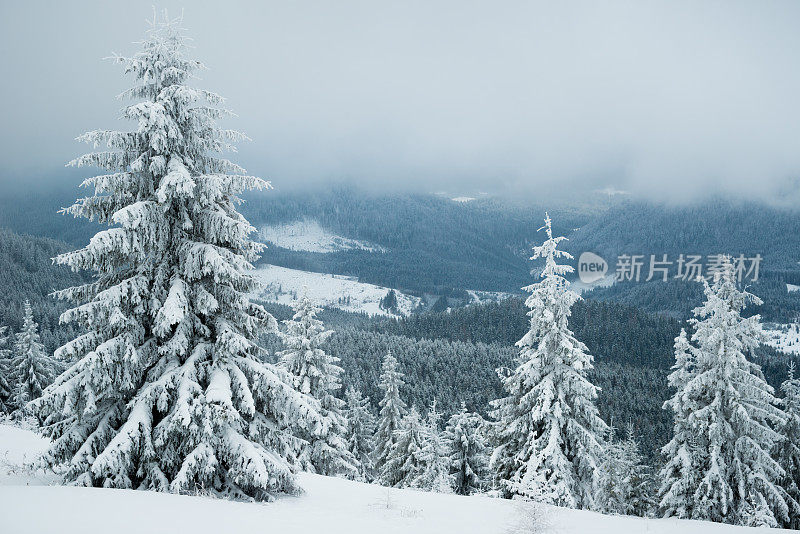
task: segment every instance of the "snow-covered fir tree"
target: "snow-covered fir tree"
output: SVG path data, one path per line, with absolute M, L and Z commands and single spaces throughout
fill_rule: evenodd
M 740 520 L 740 524 L 749 527 L 757 527 L 776 528 L 778 523 L 772 511 L 763 494 L 751 494 L 744 504 Z
M 53 380 L 58 368 L 58 364 L 46 354 L 38 332 L 38 326 L 34 320 L 32 307 L 27 299 L 24 303 L 24 316 L 22 329 L 16 336 L 11 364 L 11 374 L 14 387 L 13 403 L 16 408 L 24 408 L 27 403 L 41 396 L 43 391 Z
M 380 411 L 378 421 L 378 426 L 375 436 L 375 468 L 385 485 L 395 485 L 390 481 L 383 480 L 383 468 L 392 453 L 396 440 L 396 431 L 400 429 L 402 420 L 406 411 L 406 407 L 399 394 L 399 390 L 403 383 L 403 375 L 398 369 L 398 362 L 389 351 L 383 361 L 379 387 L 385 393 L 380 403 Z
M 11 353 L 8 333 L 8 327 L 0 327 L 0 414 L 12 412 L 14 391 L 11 380 Z
M 598 470 L 598 477 L 597 492 L 595 498 L 595 509 L 605 513 L 625 515 L 629 513 L 631 504 L 629 500 L 631 492 L 630 487 L 630 482 L 627 471 L 624 443 L 616 438 L 612 420 Z
M 637 439 L 633 423 L 629 422 L 627 426 L 627 435 L 625 441 L 625 454 L 629 477 L 630 496 L 631 506 L 630 513 L 637 516 L 644 517 L 652 515 L 656 506 L 656 501 L 654 497 L 655 489 L 652 470 L 646 463 Z
M 445 429 L 444 438 L 449 450 L 449 459 L 451 482 L 454 492 L 461 495 L 468 495 L 479 492 L 483 489 L 488 465 L 488 450 L 483 430 L 485 422 L 479 414 L 468 412 L 463 401 L 460 410 L 451 416 Z
M 356 478 L 363 481 L 372 481 L 375 477 L 373 464 L 374 438 L 376 427 L 376 420 L 369 406 L 369 402 L 358 389 L 350 387 L 345 392 L 347 427 L 347 431 L 345 436 L 348 450 L 357 461 L 358 472 Z
M 382 485 L 400 488 L 416 487 L 414 482 L 424 473 L 424 465 L 422 461 L 422 448 L 424 444 L 426 429 L 416 408 L 412 406 L 401 422 L 399 427 L 395 432 L 395 442 L 387 461 L 381 466 L 380 480 Z
M 800 380 L 795 375 L 795 367 L 794 362 L 790 362 L 788 377 L 781 385 L 782 401 L 786 419 L 781 428 L 782 439 L 778 444 L 775 455 L 784 472 L 784 476 L 780 480 L 781 485 L 790 497 L 787 501 L 790 506 L 789 519 L 781 522 L 784 528 L 800 529 L 800 480 Z
M 295 303 L 293 319 L 285 321 L 286 331 L 280 334 L 287 348 L 279 353 L 279 366 L 291 375 L 296 389 L 319 400 L 321 407 L 320 413 L 326 420 L 327 432 L 323 437 L 303 436 L 310 443 L 301 456 L 305 468 L 321 474 L 332 476 L 338 475 L 354 477 L 358 471 L 355 458 L 348 450 L 345 437 L 347 422 L 344 413 L 344 401 L 333 394 L 341 388 L 340 377 L 342 370 L 337 364 L 339 359 L 328 354 L 322 347 L 333 331 L 326 329 L 316 315 L 320 310 L 305 292 Z
M 56 293 L 78 305 L 62 314 L 62 322 L 79 324 L 87 332 L 56 350 L 60 360 L 75 361 L 30 407 L 44 420 L 44 432 L 54 441 L 42 459 L 45 464 L 62 468 L 66 481 L 80 485 L 182 492 L 204 491 L 239 498 L 269 499 L 275 493 L 300 491 L 295 478 L 296 453 L 304 446 L 297 434 L 320 436 L 328 432 L 317 401 L 293 389 L 290 375 L 261 361 L 255 340 L 263 330 L 277 330 L 276 320 L 247 296 L 258 284 L 249 272 L 261 246 L 248 239 L 253 227 L 236 211 L 237 195 L 246 190 L 268 188 L 268 182 L 245 174 L 242 168 L 221 156 L 245 135 L 218 127 L 215 120 L 229 116 L 219 95 L 191 86 L 202 64 L 188 56 L 187 40 L 177 21 L 166 19 L 155 18 L 140 51 L 131 57 L 115 58 L 137 82 L 121 96 L 137 100 L 123 109 L 123 117 L 136 123 L 133 132 L 98 130 L 83 135 L 80 139 L 105 149 L 77 158 L 72 165 L 101 167 L 109 173 L 86 180 L 83 185 L 94 187 L 94 195 L 80 199 L 66 212 L 112 226 L 94 236 L 85 248 L 57 256 L 56 263 L 96 273 L 92 282 Z
M 452 492 L 449 473 L 449 461 L 448 452 L 440 429 L 441 413 L 437 411 L 435 398 L 431 404 L 424 425 L 423 442 L 419 455 L 419 459 L 422 466 L 422 473 L 411 483 L 412 487 L 434 492 L 445 493 Z
M 737 287 L 733 264 L 727 256 L 722 258 L 721 267 L 711 284 L 703 280 L 706 302 L 694 310 L 693 326 L 695 330 L 688 347 L 680 337 L 676 345 L 677 368 L 671 375 L 670 384 L 678 387 L 676 394 L 664 405 L 674 413 L 676 435 L 664 449 L 668 462 L 660 473 L 663 480 L 661 506 L 666 514 L 730 523 L 745 523 L 745 517 L 762 516 L 768 512 L 771 517 L 765 524 L 788 518 L 787 494 L 776 482 L 784 475 L 783 469 L 770 455 L 781 437 L 774 427 L 784 424 L 785 419 L 771 388 L 764 379 L 759 366 L 747 360 L 746 354 L 757 348 L 764 338 L 758 315 L 743 319 L 741 313 L 748 304 L 762 304 L 757 297 Z
M 694 494 L 699 484 L 701 464 L 698 448 L 698 436 L 692 431 L 689 419 L 694 404 L 683 401 L 683 392 L 691 381 L 695 372 L 695 366 L 693 352 L 685 329 L 681 329 L 679 336 L 675 337 L 674 348 L 675 363 L 668 378 L 668 385 L 676 391 L 675 395 L 666 401 L 663 407 L 673 412 L 673 436 L 669 443 L 661 449 L 666 462 L 660 473 L 662 484 L 659 491 L 660 499 L 660 508 L 665 515 L 686 518 L 692 517 L 694 506 Z
M 597 495 L 595 501 L 597 510 L 607 513 L 623 515 L 646 515 L 651 505 L 649 479 L 636 440 L 632 424 L 629 424 L 626 436 L 622 439 L 617 439 L 613 426 L 609 429 L 599 470 Z
M 492 455 L 491 464 L 503 495 L 507 497 L 517 495 L 568 507 L 592 508 L 597 466 L 602 453 L 602 438 L 607 429 L 595 406 L 598 389 L 585 377 L 592 368 L 593 359 L 584 344 L 575 338 L 568 325 L 572 305 L 581 298 L 569 288 L 565 275 L 573 271 L 572 266 L 557 264 L 559 258 L 571 259 L 571 255 L 557 248 L 564 237 L 553 237 L 551 219 L 547 215 L 544 228 L 547 238 L 542 245 L 534 247 L 533 259 L 543 258 L 546 262 L 541 272 L 541 281 L 523 289 L 530 293 L 525 303 L 529 309 L 530 329 L 517 344 L 520 349 L 515 370 L 501 379 L 508 396 L 492 402 L 498 443 Z

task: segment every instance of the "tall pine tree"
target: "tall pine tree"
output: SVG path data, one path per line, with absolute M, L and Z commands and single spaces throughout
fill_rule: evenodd
M 425 466 L 422 459 L 422 448 L 424 444 L 426 429 L 416 408 L 412 406 L 408 413 L 403 418 L 398 429 L 395 433 L 395 442 L 386 462 L 381 466 L 381 485 L 401 488 L 416 487 L 415 483 L 423 473 Z
M 11 380 L 11 356 L 12 352 L 9 348 L 9 338 L 7 334 L 8 327 L 0 327 L 0 413 L 7 413 L 12 412 L 14 391 Z
M 764 525 L 788 517 L 787 494 L 777 483 L 785 472 L 770 454 L 781 437 L 774 427 L 785 422 L 785 415 L 780 409 L 771 387 L 765 381 L 759 366 L 747 360 L 746 355 L 758 347 L 764 338 L 758 315 L 743 319 L 741 313 L 748 304 L 762 304 L 756 296 L 737 288 L 734 267 L 726 255 L 711 285 L 703 279 L 706 302 L 694 310 L 692 344 L 688 346 L 679 338 L 676 348 L 677 367 L 670 382 L 678 388 L 675 394 L 664 406 L 674 412 L 676 434 L 663 451 L 671 456 L 660 474 L 663 480 L 661 506 L 667 515 L 684 515 L 691 518 L 743 524 L 746 517 L 760 516 Z M 772 519 L 763 522 L 763 515 L 768 512 Z M 680 501 L 689 498 L 688 506 Z
M 221 156 L 245 135 L 218 127 L 215 120 L 231 115 L 221 107 L 222 97 L 190 85 L 202 64 L 188 56 L 187 40 L 177 21 L 163 20 L 156 19 L 135 56 L 115 58 L 137 82 L 121 96 L 137 101 L 123 109 L 123 117 L 136 123 L 133 132 L 98 130 L 83 135 L 79 139 L 106 149 L 77 158 L 71 165 L 101 167 L 109 172 L 84 181 L 96 191 L 65 211 L 112 226 L 94 236 L 85 248 L 58 256 L 55 261 L 72 269 L 95 271 L 93 282 L 56 293 L 78 305 L 62 314 L 61 321 L 82 326 L 87 332 L 58 349 L 59 358 L 75 362 L 31 407 L 45 420 L 44 433 L 54 440 L 42 461 L 63 468 L 67 481 L 81 485 L 179 492 L 208 491 L 239 498 L 269 499 L 274 493 L 299 491 L 294 474 L 297 452 L 304 444 L 295 433 L 323 435 L 327 430 L 317 401 L 293 390 L 288 374 L 262 362 L 254 339 L 265 329 L 277 330 L 277 323 L 262 307 L 252 304 L 247 296 L 258 284 L 248 271 L 260 248 L 248 238 L 253 229 L 236 210 L 237 195 L 246 190 L 268 188 L 268 182 L 245 174 L 242 168 Z
M 57 366 L 56 362 L 46 355 L 38 333 L 38 326 L 34 320 L 32 308 L 30 303 L 27 299 L 24 303 L 24 316 L 22 329 L 16 336 L 14 347 L 14 357 L 11 363 L 12 372 L 12 381 L 14 385 L 14 405 L 18 408 L 24 408 L 27 403 L 41 396 L 44 389 L 53 381 Z
M 782 527 L 800 530 L 800 469 L 800 379 L 796 378 L 794 362 L 790 362 L 788 377 L 781 385 L 783 408 L 787 418 L 781 429 L 782 439 L 777 445 L 776 458 L 784 471 L 784 475 L 780 480 L 781 485 L 790 497 L 787 501 L 790 506 L 789 518 L 782 521 Z
M 570 254 L 557 248 L 564 237 L 553 237 L 551 219 L 547 215 L 544 228 L 547 238 L 542 245 L 534 247 L 533 259 L 543 258 L 546 262 L 541 272 L 542 281 L 523 289 L 531 294 L 526 301 L 531 328 L 517 344 L 520 350 L 516 369 L 502 380 L 508 396 L 493 402 L 493 416 L 497 421 L 497 438 L 499 442 L 492 456 L 492 465 L 503 494 L 508 497 L 518 495 L 568 507 L 591 508 L 596 484 L 596 470 L 602 451 L 602 437 L 607 430 L 594 404 L 598 390 L 585 376 L 592 368 L 593 358 L 584 344 L 575 338 L 568 325 L 572 305 L 581 298 L 568 288 L 568 283 L 564 276 L 574 270 L 571 266 L 557 264 L 559 258 L 571 258 Z
M 459 410 L 449 420 L 445 430 L 444 438 L 449 450 L 449 457 L 451 484 L 456 494 L 467 495 L 480 492 L 484 487 L 488 464 L 488 450 L 482 429 L 485 423 L 479 414 L 468 412 L 463 401 Z
M 431 404 L 424 426 L 423 441 L 419 456 L 422 467 L 422 472 L 412 483 L 413 487 L 429 491 L 444 493 L 452 493 L 449 474 L 449 457 L 440 427 L 441 413 L 437 411 L 435 398 Z
M 294 306 L 294 317 L 286 322 L 286 332 L 281 335 L 287 348 L 279 353 L 280 359 L 279 366 L 292 376 L 295 388 L 302 393 L 318 399 L 321 406 L 321 415 L 326 419 L 327 433 L 322 437 L 306 436 L 309 445 L 303 455 L 307 460 L 307 467 L 318 473 L 331 476 L 338 475 L 354 477 L 357 472 L 356 460 L 348 450 L 345 438 L 347 422 L 343 414 L 344 401 L 334 396 L 334 392 L 341 389 L 340 377 L 342 370 L 337 364 L 338 358 L 327 354 L 322 347 L 333 331 L 325 329 L 322 322 L 315 315 L 321 310 L 309 298 L 306 291 Z
M 393 452 L 396 441 L 396 432 L 401 428 L 401 424 L 407 408 L 399 396 L 399 389 L 403 385 L 402 374 L 397 368 L 398 363 L 390 351 L 383 360 L 379 387 L 384 391 L 384 396 L 380 403 L 378 426 L 375 437 L 375 467 L 381 477 L 382 482 L 386 485 L 393 486 L 395 482 L 394 478 L 386 479 L 383 475 L 385 465 Z
M 667 516 L 675 516 L 681 518 L 689 518 L 693 516 L 694 504 L 694 494 L 699 484 L 701 465 L 701 458 L 699 454 L 697 437 L 691 427 L 689 419 L 694 404 L 684 401 L 683 393 L 692 379 L 696 370 L 693 351 L 685 329 L 681 329 L 679 336 L 675 337 L 674 348 L 675 363 L 668 378 L 668 385 L 676 390 L 676 394 L 664 403 L 663 408 L 673 411 L 674 426 L 673 436 L 669 443 L 661 449 L 666 461 L 660 473 L 662 484 L 659 491 L 661 511 Z
M 370 482 L 374 479 L 374 438 L 376 423 L 375 418 L 369 407 L 369 402 L 359 390 L 349 386 L 345 394 L 347 422 L 347 431 L 346 436 L 347 448 L 356 460 L 358 469 L 357 479 Z

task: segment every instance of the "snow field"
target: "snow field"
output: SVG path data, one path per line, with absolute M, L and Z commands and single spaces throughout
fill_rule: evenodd
M 336 235 L 325 229 L 315 220 L 304 220 L 282 225 L 266 226 L 261 229 L 258 234 L 258 240 L 268 241 L 276 246 L 290 250 L 323 253 L 337 252 L 347 250 L 363 250 L 371 252 L 385 252 L 386 249 L 378 245 Z
M 261 281 L 262 287 L 251 296 L 267 301 L 290 305 L 296 301 L 307 287 L 309 297 L 322 307 L 328 306 L 335 307 L 354 312 L 362 312 L 372 315 L 392 315 L 379 307 L 380 300 L 386 296 L 390 288 L 362 282 L 351 277 L 322 273 L 310 272 L 269 265 L 256 268 L 253 275 Z M 396 291 L 400 315 L 407 315 L 420 304 L 419 298 Z
M 0 423 L 0 531 L 4 534 L 102 534 L 208 534 L 271 533 L 318 534 L 536 534 L 722 534 L 779 532 L 771 529 L 753 529 L 705 522 L 601 515 L 593 512 L 534 506 L 530 504 L 481 496 L 467 497 L 384 487 L 306 473 L 299 474 L 299 482 L 305 493 L 299 496 L 282 496 L 272 503 L 233 502 L 205 497 L 141 491 L 46 485 L 57 483 L 54 476 L 24 468 L 20 464 L 31 461 L 47 447 L 48 441 L 29 430 Z
M 764 331 L 767 336 L 766 344 L 774 348 L 787 354 L 800 354 L 800 328 L 795 324 L 776 324 L 772 325 L 765 325 Z

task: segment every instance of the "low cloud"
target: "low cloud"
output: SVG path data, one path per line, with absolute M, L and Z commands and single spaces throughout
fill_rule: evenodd
M 239 117 L 228 125 L 245 130 L 252 139 L 236 157 L 251 171 L 271 179 L 278 187 L 348 179 L 373 186 L 461 192 L 479 190 L 594 190 L 610 187 L 652 197 L 682 200 L 712 194 L 796 199 L 800 174 L 800 32 L 796 31 L 800 5 L 793 2 L 567 2 L 297 2 L 193 2 L 186 6 L 184 21 L 195 41 L 197 56 L 210 67 L 197 83 L 226 95 Z M 0 103 L 4 118 L 0 133 L 0 182 L 33 172 L 59 180 L 74 179 L 59 166 L 84 149 L 71 140 L 87 128 L 128 128 L 117 120 L 121 103 L 113 98 L 127 83 L 113 64 L 99 60 L 113 51 L 132 52 L 145 29 L 151 2 L 5 3 L 2 8 L 2 69 L 6 83 L 0 85 Z M 178 15 L 179 6 L 160 4 Z

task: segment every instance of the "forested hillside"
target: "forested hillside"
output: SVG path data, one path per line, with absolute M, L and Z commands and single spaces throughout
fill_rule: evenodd
M 469 409 L 486 415 L 490 401 L 503 393 L 495 369 L 512 366 L 518 350 L 513 346 L 527 330 L 529 322 L 522 299 L 512 298 L 504 301 L 457 308 L 445 313 L 424 313 L 398 319 L 380 318 L 328 309 L 320 315 L 326 325 L 336 330 L 329 342 L 330 353 L 342 360 L 344 382 L 360 388 L 376 408 L 381 395 L 378 385 L 381 359 L 390 349 L 409 378 L 402 392 L 407 403 L 422 408 L 434 397 L 444 413 L 454 413 L 463 399 Z M 620 426 L 633 422 L 644 453 L 652 464 L 661 461 L 659 450 L 669 439 L 672 422 L 670 414 L 661 407 L 671 394 L 666 381 L 669 368 L 674 364 L 673 343 L 683 323 L 673 319 L 650 314 L 633 307 L 616 303 L 585 299 L 574 306 L 570 327 L 595 357 L 596 368 L 592 374 L 592 381 L 602 388 L 597 405 L 604 419 L 616 421 Z M 776 388 L 785 378 L 790 358 L 764 346 L 757 357 L 769 382 Z M 290 308 L 270 303 L 267 308 L 280 320 L 292 317 Z M 269 336 L 264 344 L 272 354 L 282 346 L 276 338 Z
M 273 196 L 252 195 L 242 208 L 254 225 L 277 224 L 308 216 L 338 235 L 377 244 L 389 251 L 347 250 L 328 254 L 269 248 L 262 261 L 315 271 L 347 274 L 388 286 L 447 295 L 462 294 L 451 287 L 515 290 L 531 281 L 526 249 L 537 236 L 539 212 L 510 206 L 489 198 L 461 204 L 435 195 L 371 194 L 349 188 L 336 188 L 316 193 L 284 193 Z M 358 384 L 375 405 L 378 399 L 377 378 L 382 357 L 391 345 L 403 369 L 411 376 L 404 392 L 409 403 L 422 406 L 435 394 L 444 410 L 452 412 L 463 399 L 469 408 L 486 414 L 488 402 L 502 392 L 494 369 L 512 364 L 515 343 L 529 327 L 522 299 L 512 298 L 505 301 L 453 309 L 446 313 L 423 313 L 396 320 L 325 310 L 322 316 L 326 323 L 338 331 L 330 341 L 331 352 L 342 358 L 347 383 Z M 701 284 L 680 281 L 623 283 L 590 292 L 574 307 L 570 325 L 578 338 L 585 342 L 596 361 L 595 382 L 604 389 L 597 403 L 603 417 L 621 421 L 636 420 L 645 454 L 653 461 L 668 435 L 670 420 L 661 405 L 668 395 L 665 378 L 673 362 L 672 343 L 682 323 L 702 300 Z M 674 208 L 629 202 L 620 210 L 609 204 L 607 214 L 590 215 L 586 208 L 562 210 L 561 230 L 571 235 L 566 247 L 575 252 L 593 250 L 608 258 L 620 251 L 639 253 L 732 250 L 747 254 L 759 252 L 764 256 L 762 279 L 749 287 L 766 302 L 747 311 L 761 314 L 767 320 L 788 321 L 800 310 L 800 296 L 786 291 L 786 283 L 798 282 L 789 261 L 798 233 L 781 233 L 781 247 L 770 235 L 779 235 L 778 226 L 793 228 L 798 219 L 793 213 L 762 206 L 755 210 L 723 203 L 691 208 Z M 51 351 L 75 333 L 57 324 L 62 305 L 47 295 L 54 290 L 73 285 L 83 277 L 51 264 L 50 257 L 75 247 L 55 240 L 0 232 L 0 261 L 3 267 L 0 324 L 19 329 L 23 299 L 31 298 L 46 348 Z M 27 200 L 3 201 L 12 209 L 2 216 L 16 222 L 16 226 L 47 234 L 61 234 L 84 245 L 90 229 L 54 212 L 62 202 L 56 193 L 39 205 Z M 764 374 L 776 386 L 785 376 L 785 358 L 763 348 Z M 278 318 L 289 318 L 288 307 L 269 305 Z M 767 237 L 754 247 L 761 232 Z M 720 230 L 729 223 L 732 231 Z M 31 217 L 20 217 L 28 209 Z
M 58 316 L 67 307 L 49 295 L 54 291 L 86 281 L 84 276 L 61 266 L 53 266 L 52 257 L 71 248 L 69 245 L 50 239 L 17 234 L 0 228 L 0 326 L 8 326 L 13 331 L 17 331 L 23 324 L 23 303 L 27 298 L 31 302 L 34 312 L 34 316 L 40 328 L 42 341 L 49 352 L 77 334 L 71 326 L 58 325 Z
M 61 209 L 71 204 L 75 197 L 87 193 L 75 187 L 68 187 L 56 185 L 45 189 L 27 190 L 9 189 L 0 191 L 0 228 L 4 228 L 19 234 L 51 238 L 64 243 L 69 243 L 72 249 L 84 245 L 100 228 L 99 224 L 83 219 L 79 219 L 60 213 Z M 63 181 L 70 184 L 79 183 L 81 179 L 77 175 L 73 181 Z
M 272 247 L 265 252 L 261 261 L 301 269 L 357 276 L 363 281 L 414 291 L 440 294 L 448 288 L 461 288 L 494 291 L 517 291 L 529 279 L 528 250 L 545 208 L 513 208 L 496 199 L 483 198 L 468 202 L 455 202 L 443 196 L 399 193 L 373 194 L 346 187 L 313 193 L 289 193 L 252 196 L 242 209 L 255 226 L 313 219 L 336 234 L 381 245 L 387 250 L 381 253 L 353 250 L 325 254 L 293 251 Z M 567 232 L 587 219 L 588 212 L 572 208 L 558 210 L 560 230 Z
M 775 207 L 763 204 L 717 200 L 686 206 L 671 206 L 635 201 L 626 202 L 614 210 L 598 215 L 572 234 L 564 247 L 576 256 L 585 251 L 595 252 L 606 260 L 611 274 L 615 272 L 618 255 L 643 255 L 645 259 L 641 280 L 620 282 L 611 287 L 594 290 L 592 297 L 620 302 L 652 312 L 664 313 L 684 319 L 702 299 L 702 286 L 692 281 L 677 280 L 645 282 L 650 255 L 654 253 L 659 260 L 665 253 L 668 260 L 676 261 L 681 254 L 702 256 L 704 264 L 708 255 L 723 253 L 753 257 L 759 253 L 762 257 L 758 281 L 746 280 L 749 290 L 764 300 L 763 306 L 754 306 L 747 310 L 748 314 L 759 313 L 764 320 L 782 322 L 794 320 L 800 310 L 800 297 L 787 292 L 786 284 L 800 283 L 800 214 L 795 210 Z
M 614 210 L 599 214 L 573 233 L 563 247 L 574 254 L 584 251 L 592 251 L 609 260 L 621 254 L 667 254 L 675 258 L 680 254 L 715 254 L 720 253 L 753 255 L 759 252 L 763 257 L 762 271 L 798 273 L 797 261 L 800 256 L 800 215 L 795 209 L 779 208 L 756 202 L 719 200 L 676 206 L 631 200 L 621 204 Z
M 288 192 L 253 193 L 246 196 L 242 211 L 256 228 L 310 219 L 338 235 L 381 245 L 384 253 L 358 249 L 324 253 L 292 250 L 271 245 L 263 254 L 260 262 L 305 270 L 354 276 L 364 281 L 417 293 L 446 294 L 454 288 L 516 292 L 530 281 L 529 250 L 546 208 L 554 218 L 555 232 L 569 236 L 564 248 L 577 256 L 588 250 L 605 258 L 612 274 L 619 254 L 666 255 L 674 261 L 679 254 L 709 255 L 724 252 L 749 255 L 762 254 L 760 280 L 750 285 L 750 290 L 766 301 L 762 307 L 748 310 L 770 321 L 788 322 L 800 312 L 800 296 L 786 292 L 786 284 L 800 284 L 800 216 L 796 211 L 753 202 L 709 201 L 688 206 L 672 206 L 639 201 L 605 201 L 599 199 L 545 206 L 547 200 L 511 201 L 484 196 L 469 202 L 455 202 L 438 194 L 374 193 L 347 186 Z M 73 199 L 75 191 L 56 189 L 35 195 L 10 192 L 0 196 L 0 225 L 15 232 L 54 238 L 75 247 L 83 246 L 98 228 L 96 224 L 56 213 Z M 679 280 L 646 282 L 642 281 L 620 283 L 593 291 L 594 299 L 614 301 L 683 319 L 702 298 L 699 284 Z

